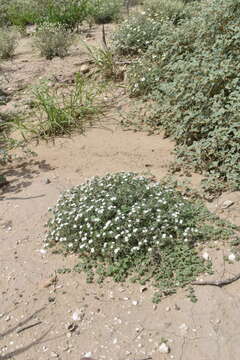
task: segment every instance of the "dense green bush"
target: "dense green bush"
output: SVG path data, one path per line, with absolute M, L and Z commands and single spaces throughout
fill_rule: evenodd
M 72 30 L 82 23 L 89 15 L 91 11 L 92 7 L 90 0 L 44 0 L 44 5 L 42 17 L 38 18 L 37 22 L 47 22 L 55 24 L 59 24 L 63 26 L 68 29 Z
M 27 25 L 34 24 L 35 20 L 39 15 L 40 8 L 36 0 L 12 0 L 8 2 L 8 5 L 5 11 L 6 11 L 6 16 L 9 24 L 13 25 L 18 26 L 23 29 Z
M 173 135 L 178 145 L 177 150 L 178 158 L 199 172 L 207 173 L 209 178 L 215 182 L 214 188 L 208 180 L 205 185 L 211 192 L 221 190 L 227 185 L 232 189 L 240 189 L 240 132 L 239 124 L 240 84 L 239 75 L 240 37 L 240 2 L 236 0 L 228 0 L 224 1 L 212 1 L 202 5 L 202 11 L 197 15 L 176 28 L 174 32 L 166 29 L 164 36 L 160 33 L 142 61 L 132 69 L 130 76 L 130 87 L 137 95 L 143 93 L 150 93 L 157 104 L 157 110 L 154 116 L 148 120 L 153 127 L 162 126 L 165 130 L 167 135 Z M 143 70 L 149 68 L 147 76 L 141 82 Z
M 146 281 L 148 279 L 155 279 L 155 285 L 165 292 L 173 292 L 177 286 L 182 286 L 193 280 L 198 273 L 207 269 L 210 264 L 203 261 L 197 254 L 197 245 L 204 241 L 211 239 L 229 236 L 229 230 L 223 231 L 221 226 L 216 224 L 213 216 L 200 204 L 192 203 L 175 190 L 133 173 L 118 173 L 93 178 L 86 183 L 75 187 L 63 193 L 52 211 L 52 216 L 48 223 L 47 246 L 52 246 L 58 244 L 67 252 L 76 253 L 85 261 L 82 265 L 85 270 L 95 270 L 102 280 L 106 276 L 113 276 L 116 281 L 122 281 L 130 274 L 134 275 L 134 280 Z M 82 267 L 78 264 L 77 269 Z
M 113 46 L 115 50 L 118 54 L 125 55 L 130 55 L 139 54 L 147 50 L 147 49 L 152 43 L 160 31 L 161 25 L 159 22 L 151 18 L 141 14 L 139 14 L 124 21 L 114 35 L 113 40 Z

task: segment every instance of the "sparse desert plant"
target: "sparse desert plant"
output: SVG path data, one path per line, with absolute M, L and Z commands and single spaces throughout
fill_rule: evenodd
M 66 56 L 70 47 L 73 43 L 74 39 L 74 35 L 68 30 L 59 24 L 54 24 L 46 22 L 38 26 L 34 39 L 34 44 L 37 49 L 40 50 L 40 54 L 48 59 L 51 59 L 55 57 L 59 57 L 62 58 Z
M 151 45 L 155 38 L 158 34 L 161 27 L 161 24 L 153 19 L 141 14 L 139 14 L 124 21 L 116 32 L 113 37 L 113 46 L 116 52 L 117 53 L 123 55 L 131 55 L 140 54 L 146 51 L 149 46 Z
M 95 23 L 100 24 L 104 24 L 116 21 L 119 19 L 122 6 L 123 6 L 123 2 L 120 0 L 92 0 L 93 8 L 93 13 L 92 15 L 95 22 Z
M 89 56 L 94 63 L 98 69 L 98 70 L 103 77 L 104 78 L 117 80 L 119 75 L 119 69 L 116 63 L 116 62 L 113 50 L 109 48 L 102 48 L 91 46 L 84 42 L 84 46 L 87 48 Z
M 0 28 L 0 59 L 8 59 L 13 57 L 18 41 L 18 35 L 16 31 L 11 29 L 6 28 L 2 28 L 1 30 Z
M 33 92 L 35 97 L 34 106 L 40 110 L 40 117 L 39 122 L 36 127 L 32 127 L 32 132 L 41 137 L 54 137 L 60 135 L 70 134 L 74 130 L 80 131 L 82 133 L 85 131 L 86 127 L 92 124 L 104 110 L 104 104 L 96 99 L 100 92 L 99 88 L 92 86 L 87 86 L 86 80 L 82 76 L 78 75 L 76 77 L 75 83 L 72 89 L 64 89 L 62 88 L 58 90 L 50 86 L 46 83 L 43 83 L 33 89 Z
M 75 187 L 63 193 L 52 211 L 52 216 L 48 223 L 48 232 L 46 238 L 46 246 L 58 245 L 67 253 L 75 253 L 79 254 L 83 262 L 75 267 L 77 271 L 82 269 L 88 272 L 88 280 L 92 280 L 94 273 L 99 276 L 99 282 L 108 276 L 112 276 L 115 281 L 123 281 L 129 275 L 133 276 L 132 280 L 143 283 L 150 280 L 160 289 L 161 295 L 174 293 L 177 287 L 185 285 L 193 280 L 201 271 L 209 271 L 211 267 L 210 262 L 198 257 L 197 250 L 198 245 L 211 239 L 227 238 L 232 231 L 230 227 L 223 228 L 222 222 L 217 220 L 202 204 L 190 202 L 174 189 L 152 181 L 148 178 L 132 173 L 117 173 L 99 177 L 95 177 L 83 184 Z

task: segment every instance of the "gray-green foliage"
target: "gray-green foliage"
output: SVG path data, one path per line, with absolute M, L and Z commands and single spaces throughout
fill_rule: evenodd
M 155 19 L 161 20 L 163 19 L 172 21 L 175 25 L 181 21 L 186 18 L 191 16 L 191 7 L 182 0 L 145 0 L 143 4 L 145 12 L 151 17 Z
M 130 86 L 134 94 L 151 93 L 151 98 L 156 99 L 157 107 L 155 116 L 148 120 L 153 127 L 162 126 L 168 135 L 173 135 L 177 143 L 177 149 L 178 159 L 198 171 L 208 174 L 208 180 L 204 183 L 210 192 L 217 192 L 227 186 L 233 189 L 240 189 L 240 118 L 239 114 L 240 106 L 240 81 L 239 77 L 240 37 L 240 0 L 215 0 L 202 5 L 202 11 L 196 16 L 177 27 L 172 31 L 171 26 L 165 25 L 164 37 L 161 32 L 140 63 L 131 70 L 130 79 Z M 142 74 L 147 67 L 149 70 L 142 82 Z
M 133 17 L 124 21 L 120 26 L 118 30 L 114 35 L 113 40 L 113 46 L 116 52 L 117 53 L 123 55 L 130 55 L 139 54 L 146 51 L 153 42 L 160 30 L 161 24 L 157 21 L 143 14 L 138 14 Z
M 143 282 L 149 279 L 154 280 L 154 284 L 161 289 L 162 293 L 173 292 L 178 286 L 182 286 L 194 279 L 199 272 L 208 270 L 211 263 L 205 263 L 197 254 L 197 245 L 210 239 L 219 239 L 229 236 L 229 229 L 224 230 L 221 223 L 216 224 L 213 216 L 200 204 L 190 202 L 174 189 L 154 182 L 147 178 L 133 173 L 117 173 L 93 178 L 86 183 L 71 189 L 63 193 L 52 211 L 52 216 L 48 223 L 48 232 L 46 240 L 48 245 L 54 245 L 59 244 L 67 252 L 80 254 L 81 258 L 84 262 L 76 267 L 76 270 L 83 269 L 88 270 L 91 278 L 94 268 L 101 279 L 107 276 L 112 276 L 117 281 L 122 281 L 130 274 L 134 276 L 134 280 Z
M 59 57 L 62 58 L 66 56 L 71 45 L 73 44 L 74 38 L 73 34 L 70 31 L 60 24 L 56 24 L 47 22 L 44 22 L 37 28 L 34 39 L 35 48 L 39 49 L 41 55 L 47 59 L 51 59 L 55 57 Z
M 8 59 L 13 57 L 18 41 L 18 36 L 15 30 L 4 28 L 0 28 L 0 59 Z

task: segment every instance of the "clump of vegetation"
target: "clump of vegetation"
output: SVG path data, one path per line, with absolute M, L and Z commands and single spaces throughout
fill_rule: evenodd
M 118 30 L 114 36 L 113 41 L 113 45 L 116 52 L 121 55 L 133 55 L 140 54 L 146 51 L 153 42 L 155 38 L 158 34 L 161 28 L 161 24 L 153 19 L 142 14 L 139 14 L 135 16 L 128 19 L 123 22 Z
M 42 8 L 42 15 L 37 19 L 37 23 L 46 22 L 53 24 L 60 25 L 66 29 L 73 30 L 77 27 L 82 24 L 82 22 L 88 18 L 92 12 L 93 7 L 90 0 L 44 0 Z
M 140 62 L 131 69 L 129 77 L 131 82 L 130 87 L 136 95 L 143 94 L 149 94 L 156 104 L 156 113 L 146 120 L 152 128 L 161 127 L 165 129 L 166 135 L 173 136 L 177 143 L 176 151 L 178 158 L 177 168 L 182 164 L 201 173 L 207 174 L 207 179 L 204 183 L 205 189 L 213 196 L 220 191 L 227 188 L 234 190 L 240 190 L 240 155 L 239 104 L 240 96 L 239 73 L 240 3 L 236 0 L 202 2 L 202 10 L 195 16 L 176 27 L 174 31 L 167 23 L 154 42 Z
M 8 1 L 8 5 L 5 10 L 6 12 L 5 14 L 7 18 L 8 23 L 12 25 L 14 25 L 22 29 L 22 30 L 28 25 L 34 24 L 36 19 L 39 15 L 40 8 L 37 1 L 35 0 L 10 0 L 12 1 Z
M 121 1 L 117 0 L 93 0 L 93 18 L 96 24 L 103 24 L 110 23 L 119 19 L 122 6 L 123 5 Z
M 1 28 L 3 29 L 0 29 L 0 59 L 8 59 L 13 57 L 18 41 L 18 34 L 13 30 L 5 28 Z
M 71 90 L 62 88 L 61 89 L 57 89 L 49 85 L 45 82 L 34 88 L 33 92 L 35 97 L 32 105 L 39 110 L 40 120 L 35 128 L 34 126 L 30 130 L 38 136 L 45 137 L 52 137 L 60 135 L 70 134 L 74 130 L 84 132 L 87 125 L 89 125 L 103 112 L 104 104 L 96 101 L 96 98 L 101 89 L 88 86 L 84 78 L 77 74 L 74 86 Z
M 58 244 L 68 253 L 78 253 L 83 261 L 75 269 L 88 271 L 88 281 L 92 279 L 94 273 L 99 275 L 99 281 L 108 276 L 112 276 L 115 281 L 122 281 L 131 275 L 133 281 L 139 281 L 143 283 L 150 279 L 160 290 L 162 295 L 174 292 L 178 286 L 183 286 L 190 282 L 202 271 L 210 271 L 211 267 L 210 262 L 206 262 L 197 255 L 197 246 L 201 243 L 211 239 L 229 237 L 230 229 L 223 230 L 220 224 L 215 224 L 216 219 L 200 204 L 190 202 L 174 189 L 151 181 L 150 179 L 133 173 L 118 173 L 90 179 L 88 182 L 64 192 L 52 210 L 52 217 L 48 223 L 48 233 L 46 239 L 46 246 L 52 246 Z
M 186 18 L 191 16 L 191 8 L 185 1 L 181 0 L 146 0 L 143 5 L 145 11 L 148 16 L 157 20 L 168 20 L 172 21 L 175 25 L 179 23 L 185 19 Z
M 40 50 L 40 54 L 50 60 L 54 58 L 54 57 L 58 57 L 62 58 L 66 56 L 70 47 L 73 43 L 74 37 L 72 33 L 64 27 L 59 24 L 54 24 L 47 22 L 45 22 L 37 28 L 34 40 L 35 47 Z

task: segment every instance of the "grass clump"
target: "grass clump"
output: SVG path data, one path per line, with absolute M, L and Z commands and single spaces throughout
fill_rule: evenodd
M 160 33 L 139 64 L 135 65 L 130 72 L 131 89 L 135 89 L 135 95 L 148 94 L 156 103 L 156 114 L 148 119 L 148 124 L 154 128 L 161 127 L 165 129 L 166 135 L 173 136 L 177 143 L 178 168 L 183 165 L 194 170 L 207 175 L 207 180 L 203 183 L 211 198 L 225 189 L 240 190 L 240 159 L 239 104 L 240 97 L 239 74 L 240 3 L 236 0 L 229 0 L 225 1 L 212 1 L 202 5 L 201 11 L 195 16 L 176 27 L 174 31 L 166 24 L 164 32 Z M 147 67 L 148 71 L 142 82 L 142 75 Z
M 46 21 L 37 28 L 34 40 L 35 47 L 39 50 L 41 55 L 50 60 L 54 58 L 54 57 L 58 57 L 62 58 L 67 56 L 69 48 L 73 44 L 74 38 L 73 34 L 68 30 L 64 27 L 59 24 L 53 24 Z
M 139 14 L 124 21 L 114 36 L 113 41 L 113 45 L 116 52 L 121 55 L 136 55 L 145 52 L 148 48 L 153 42 L 155 38 L 158 34 L 161 27 L 161 24 L 153 19 L 141 14 Z
M 87 125 L 90 125 L 103 111 L 104 105 L 96 101 L 96 98 L 100 90 L 92 87 L 87 86 L 85 79 L 77 74 L 73 88 L 70 91 L 66 88 L 56 89 L 45 82 L 34 88 L 33 92 L 35 97 L 33 102 L 35 109 L 39 109 L 40 119 L 36 127 L 32 126 L 32 132 L 41 137 L 54 137 L 60 135 L 70 134 L 74 130 L 79 130 L 83 133 Z
M 5 28 L 1 28 L 3 29 L 0 29 L 0 59 L 4 59 L 4 60 L 12 58 L 14 54 L 14 52 L 17 46 L 18 40 L 18 36 L 16 32 L 16 31 L 9 29 Z
M 52 246 L 58 244 L 68 253 L 76 253 L 80 255 L 82 263 L 76 266 L 76 270 L 83 269 L 88 272 L 89 280 L 93 277 L 94 273 L 99 275 L 99 281 L 108 276 L 112 276 L 115 281 L 122 281 L 132 274 L 132 280 L 143 283 L 151 279 L 155 286 L 159 287 L 162 295 L 174 292 L 178 286 L 183 286 L 192 281 L 200 272 L 210 270 L 211 265 L 197 255 L 197 245 L 211 239 L 224 237 L 228 235 L 228 231 L 224 232 L 221 227 L 210 224 L 212 216 L 202 205 L 190 202 L 174 189 L 160 184 L 151 182 L 148 178 L 132 173 L 117 173 L 107 175 L 103 177 L 95 177 L 82 185 L 73 188 L 63 193 L 52 211 L 52 217 L 48 223 L 47 246 Z

